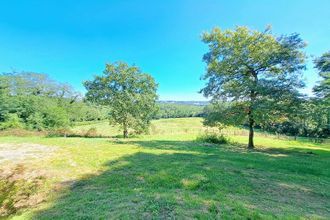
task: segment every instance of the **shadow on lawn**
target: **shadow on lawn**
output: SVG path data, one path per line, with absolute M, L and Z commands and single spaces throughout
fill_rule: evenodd
M 312 216 L 313 214 L 325 217 L 330 217 L 325 204 L 329 204 L 329 190 L 319 182 L 320 178 L 329 180 L 329 168 L 324 167 L 326 163 L 319 158 L 309 157 L 307 163 L 305 155 L 295 154 L 288 154 L 284 157 L 275 157 L 270 154 L 262 152 L 249 152 L 240 148 L 203 146 L 194 142 L 170 141 L 136 141 L 131 143 L 146 149 L 176 150 L 173 152 L 163 152 L 147 153 L 142 151 L 107 163 L 107 170 L 97 175 L 90 175 L 70 184 L 67 190 L 63 190 L 53 206 L 38 213 L 34 218 L 39 219 L 132 219 L 200 218 L 259 218 L 277 216 Z
M 296 155 L 302 156 L 323 155 L 321 154 L 329 155 L 330 151 L 319 149 L 307 149 L 291 147 L 285 148 L 272 148 L 260 146 L 256 146 L 256 148 L 252 150 L 247 149 L 245 144 L 236 143 L 232 143 L 225 145 L 221 145 L 204 143 L 196 141 L 182 141 L 160 140 L 154 140 L 149 141 L 137 141 L 115 142 L 125 144 L 129 143 L 134 144 L 140 146 L 144 148 L 157 149 L 165 150 L 188 151 L 193 151 L 205 153 L 217 152 L 221 147 L 224 151 L 226 149 L 232 151 L 237 151 L 241 153 L 262 153 L 266 155 L 275 156 L 298 156 Z

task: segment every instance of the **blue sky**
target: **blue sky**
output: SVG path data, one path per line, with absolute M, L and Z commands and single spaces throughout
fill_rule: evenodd
M 217 26 L 223 29 L 233 28 L 238 25 L 248 26 L 254 29 L 263 30 L 268 24 L 272 25 L 274 34 L 289 34 L 295 32 L 300 33 L 302 38 L 309 44 L 305 51 L 309 55 L 318 56 L 330 49 L 330 0 L 239 0 L 228 1 L 222 0 L 169 0 L 165 1 L 95 0 L 75 0 L 45 0 L 33 1 L 1 0 L 0 5 L 0 72 L 17 71 L 31 71 L 49 74 L 54 79 L 72 84 L 77 90 L 84 91 L 82 81 L 91 79 L 93 75 L 101 73 L 106 62 L 121 60 L 140 66 L 143 71 L 152 74 L 159 84 L 159 94 L 161 100 L 201 100 L 205 99 L 197 93 L 203 86 L 205 82 L 200 81 L 200 76 L 204 73 L 205 65 L 202 61 L 202 57 L 207 49 L 200 40 L 201 33 Z M 309 60 L 308 69 L 304 74 L 307 82 L 307 94 L 318 79 L 312 64 Z

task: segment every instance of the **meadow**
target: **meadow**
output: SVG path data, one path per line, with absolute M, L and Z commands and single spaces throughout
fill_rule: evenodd
M 148 135 L 134 136 L 128 139 L 119 138 L 121 132 L 104 121 L 96 123 L 76 126 L 72 130 L 77 133 L 83 133 L 94 127 L 97 133 L 108 138 L 58 137 L 48 137 L 38 136 L 18 137 L 8 136 L 0 137 L 0 162 L 1 174 L 0 189 L 1 217 L 11 219 L 187 219 L 330 219 L 330 142 L 314 143 L 304 139 L 293 140 L 287 139 L 278 139 L 276 136 L 257 134 L 255 139 L 256 149 L 246 150 L 247 134 L 243 129 L 231 128 L 226 132 L 232 142 L 221 145 L 198 142 L 196 137 L 209 129 L 202 127 L 202 118 L 180 118 L 178 119 L 162 119 L 153 121 Z

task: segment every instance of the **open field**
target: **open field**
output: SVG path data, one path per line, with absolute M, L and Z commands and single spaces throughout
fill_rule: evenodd
M 201 219 L 273 219 L 277 218 L 292 219 L 308 218 L 315 219 L 330 219 L 330 143 L 317 144 L 306 141 L 281 140 L 271 137 L 257 136 L 255 141 L 257 148 L 251 151 L 246 150 L 247 137 L 239 134 L 240 129 L 229 138 L 236 144 L 216 145 L 195 142 L 196 136 L 206 129 L 202 127 L 200 118 L 188 118 L 186 119 L 166 119 L 153 121 L 150 134 L 125 140 L 120 138 L 62 138 L 32 137 L 0 137 L 1 196 L 0 201 L 3 205 L 0 212 L 14 213 L 9 218 L 18 219 L 129 219 L 133 218 L 142 219 L 196 218 Z M 121 134 L 116 128 L 112 128 L 105 122 L 79 126 L 73 129 L 77 132 L 94 127 L 103 135 L 114 136 Z

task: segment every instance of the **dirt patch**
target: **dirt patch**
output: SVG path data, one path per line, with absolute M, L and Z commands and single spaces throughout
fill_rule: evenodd
M 38 144 L 33 144 L 27 143 L 21 144 L 3 143 L 5 144 L 0 144 L 0 164 L 6 162 L 13 162 L 15 163 L 30 159 L 39 158 L 47 156 L 50 156 L 56 149 L 56 147 L 50 146 L 46 146 Z

